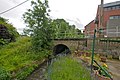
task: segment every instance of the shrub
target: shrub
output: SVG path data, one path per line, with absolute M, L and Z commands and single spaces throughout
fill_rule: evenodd
M 0 44 L 4 45 L 7 41 L 7 43 L 10 42 L 15 41 L 15 40 L 19 35 L 19 34 L 16 29 L 15 26 L 14 28 L 12 24 L 8 22 L 9 21 L 1 17 L 0 18 L 0 39 L 2 39 L 3 39 L 1 43 L 1 40 L 0 40 Z

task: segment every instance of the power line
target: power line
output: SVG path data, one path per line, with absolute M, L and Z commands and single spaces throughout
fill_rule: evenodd
M 5 13 L 16 8 L 17 7 L 18 7 L 23 4 L 27 2 L 28 1 L 30 0 L 27 0 L 11 8 L 4 11 L 0 13 L 0 15 Z

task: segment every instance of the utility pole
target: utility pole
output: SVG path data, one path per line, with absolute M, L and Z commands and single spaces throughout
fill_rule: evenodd
M 99 8 L 99 26 L 98 30 L 101 29 L 103 30 L 104 26 L 103 28 L 104 24 L 104 5 L 103 7 L 104 3 L 104 0 L 101 0 L 101 4 Z M 98 34 L 98 37 L 102 37 L 103 35 L 103 33 L 102 35 L 100 31 Z
M 101 0 L 101 4 L 100 11 L 100 28 L 103 28 L 103 21 L 104 15 L 103 17 L 104 9 L 103 8 L 104 0 Z

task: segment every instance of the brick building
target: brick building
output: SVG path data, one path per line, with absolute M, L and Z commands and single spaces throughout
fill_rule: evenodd
M 93 37 L 94 30 L 95 28 L 100 29 L 102 29 L 102 32 L 97 35 L 102 34 L 103 37 L 120 37 L 120 1 L 118 1 L 109 3 L 103 5 L 103 12 L 102 19 L 103 17 L 102 21 L 101 20 L 100 16 L 101 14 L 101 9 L 102 9 L 100 4 L 98 7 L 96 16 L 99 22 L 98 25 L 96 25 L 94 24 L 94 20 L 90 22 L 90 23 L 86 25 L 84 31 L 85 37 L 90 38 L 88 37 Z M 102 25 L 101 27 L 101 21 L 102 22 Z

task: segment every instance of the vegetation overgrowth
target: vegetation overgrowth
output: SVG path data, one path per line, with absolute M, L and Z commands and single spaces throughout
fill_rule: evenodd
M 63 19 L 55 19 L 52 21 L 52 25 L 54 29 L 54 38 L 57 39 L 70 38 L 83 38 L 84 36 L 82 32 L 82 31 L 77 28 L 76 27 L 75 25 L 71 25 L 66 21 Z
M 12 80 L 10 79 L 24 80 L 26 77 L 27 76 L 36 68 L 47 55 L 47 54 L 51 53 L 50 51 L 46 50 L 44 50 L 40 52 L 35 52 L 32 50 L 31 43 L 31 38 L 29 37 L 19 37 L 16 42 L 9 43 L 8 45 L 4 45 L 1 49 L 0 47 L 0 80 Z
M 16 38 L 19 37 L 19 34 L 14 26 L 10 23 L 9 22 L 8 20 L 2 17 L 0 17 L 0 46 L 3 45 L 4 45 L 12 41 L 15 41 Z
M 54 62 L 53 63 L 51 66 L 51 73 L 48 74 L 48 78 L 50 78 L 50 80 L 92 80 L 90 76 L 90 72 L 83 66 L 81 66 L 83 65 L 74 59 L 70 57 L 62 57 L 58 59 Z
M 23 15 L 23 19 L 26 24 L 27 28 L 24 29 L 24 34 L 27 35 L 31 36 L 32 40 L 31 38 L 32 45 L 35 51 L 41 51 L 42 48 L 46 49 L 50 49 L 52 45 L 52 39 L 59 38 L 80 38 L 84 37 L 84 36 L 81 31 L 81 30 L 75 28 L 75 25 L 71 25 L 63 19 L 54 19 L 56 20 L 51 19 L 49 14 L 50 10 L 48 2 L 48 0 L 42 0 L 44 1 L 38 0 L 34 1 L 31 1 L 31 3 L 32 9 L 28 9 Z
M 48 0 L 42 0 L 44 1 L 39 0 L 35 1 L 31 1 L 31 3 L 32 9 L 28 9 L 24 14 L 23 17 L 24 21 L 26 24 L 28 28 L 23 31 L 32 38 L 31 40 L 32 46 L 34 49 L 34 51 L 41 51 L 43 49 L 50 49 L 52 45 L 53 29 L 51 25 L 51 19 L 49 17 L 49 13 L 48 13 L 49 11 Z
M 9 38 L 14 40 L 12 41 L 15 41 L 15 37 L 16 38 L 16 42 L 15 42 L 9 41 L 12 43 L 7 44 L 3 37 L 4 37 L 5 33 L 4 34 L 5 29 L 3 32 L 3 36 L 2 34 L 0 38 L 0 43 L 3 45 L 0 45 L 0 80 L 24 80 L 38 65 L 49 53 L 51 53 L 50 49 L 51 49 L 53 43 L 52 40 L 54 38 L 64 38 L 65 36 L 69 37 L 76 36 L 80 37 L 79 34 L 81 34 L 81 31 L 77 29 L 75 29 L 75 26 L 69 26 L 69 24 L 65 21 L 61 19 L 55 20 L 54 21 L 50 18 L 49 14 L 50 10 L 49 9 L 48 0 L 42 0 L 44 1 L 38 0 L 36 1 L 31 1 L 31 3 L 32 9 L 28 9 L 24 14 L 23 17 L 24 21 L 27 25 L 26 24 L 27 28 L 23 32 L 27 35 L 29 35 L 29 37 L 19 37 L 19 35 L 17 31 L 13 26 L 13 25 L 7 22 L 9 21 L 5 19 L 0 17 L 0 24 L 3 26 L 7 27 L 6 32 L 7 35 L 5 36 L 13 36 Z M 71 77 L 72 80 L 76 80 L 78 79 L 74 79 L 74 75 L 73 78 Z M 57 29 L 61 30 L 60 31 L 58 34 L 57 31 L 58 33 Z M 75 67 L 76 66 L 70 65 L 71 67 Z M 58 35 L 62 33 L 65 35 Z M 61 23 L 61 26 L 57 22 Z M 65 34 L 69 32 L 69 35 Z M 72 73 L 73 72 L 70 72 L 70 76 Z M 61 29 L 57 27 L 62 27 Z M 76 67 L 75 70 L 77 70 Z M 61 80 L 63 80 L 62 77 Z M 74 34 L 76 35 L 71 35 Z M 58 78 L 57 80 L 59 80 Z M 68 62 L 69 64 L 69 61 Z M 77 67 L 77 64 L 76 65 Z M 63 73 L 64 75 L 64 72 Z

